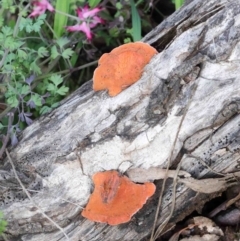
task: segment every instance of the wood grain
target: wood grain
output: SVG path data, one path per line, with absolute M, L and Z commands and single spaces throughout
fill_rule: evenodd
M 80 212 L 87 202 L 92 190 L 92 174 L 105 170 L 117 170 L 126 171 L 130 168 L 166 167 L 181 121 L 182 125 L 176 143 L 170 165 L 173 170 L 180 164 L 181 169 L 189 173 L 196 179 L 212 178 L 218 173 L 227 173 L 239 170 L 240 132 L 240 118 L 239 114 L 240 104 L 240 46 L 240 12 L 239 1 L 194 0 L 171 16 L 145 36 L 143 41 L 151 44 L 159 52 L 145 69 L 141 79 L 114 98 L 109 97 L 106 92 L 93 92 L 91 80 L 62 102 L 59 108 L 37 120 L 22 133 L 19 145 L 10 152 L 20 179 L 42 210 L 65 230 L 71 241 L 80 241 L 147 240 L 151 231 L 159 193 L 154 196 L 142 210 L 135 215 L 130 223 L 112 227 L 102 224 L 97 224 L 81 217 Z M 7 232 L 9 239 L 32 241 L 65 240 L 64 235 L 51 223 L 43 217 L 21 189 L 12 171 L 7 159 L 0 165 L 0 208 L 4 213 L 8 223 Z M 210 194 L 197 193 L 187 188 L 182 184 L 177 185 L 175 209 L 169 225 L 170 227 L 196 209 L 200 210 L 204 203 L 221 193 Z M 166 186 L 158 222 L 162 223 L 168 215 L 172 202 L 172 184 L 170 179 Z M 197 66 L 200 70 L 194 77 L 188 78 Z M 157 185 L 160 191 L 161 181 Z

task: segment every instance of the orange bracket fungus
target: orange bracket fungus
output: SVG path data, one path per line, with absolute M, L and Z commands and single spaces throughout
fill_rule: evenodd
M 125 176 L 121 176 L 117 171 L 107 171 L 103 172 L 99 172 L 94 175 L 93 179 L 95 186 L 94 192 L 91 195 L 88 203 L 86 207 L 82 212 L 82 215 L 92 221 L 99 222 L 107 223 L 111 225 L 116 225 L 130 221 L 131 217 L 146 203 L 147 199 L 153 195 L 155 191 L 155 185 L 149 182 L 142 185 L 133 183 L 130 179 Z
M 120 46 L 114 49 L 109 53 L 102 55 L 98 62 L 98 67 L 95 69 L 93 77 L 93 89 L 96 91 L 107 89 L 110 96 L 115 96 L 121 92 L 122 90 L 136 82 L 141 77 L 143 70 L 145 66 L 158 51 L 152 47 L 148 44 L 141 42 L 136 42 L 134 43 L 128 43 Z

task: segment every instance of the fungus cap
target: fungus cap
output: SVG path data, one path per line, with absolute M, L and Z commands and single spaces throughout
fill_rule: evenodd
M 111 225 L 116 225 L 130 221 L 131 217 L 146 203 L 147 199 L 153 195 L 155 191 L 155 185 L 152 183 L 146 183 L 142 185 L 133 183 L 130 179 L 125 176 L 121 176 L 117 171 L 107 171 L 96 173 L 93 177 L 93 179 L 95 186 L 94 192 L 91 195 L 88 203 L 86 207 L 82 212 L 82 215 L 92 221 L 99 222 L 107 223 Z
M 107 89 L 110 96 L 115 96 L 121 92 L 122 90 L 136 82 L 141 76 L 144 68 L 146 64 L 148 64 L 152 57 L 157 53 L 156 49 L 155 49 L 148 44 L 141 42 L 137 42 L 133 43 L 128 43 L 120 46 L 112 50 L 110 53 L 102 55 L 98 62 L 98 67 L 95 69 L 93 77 L 93 89 L 96 91 Z

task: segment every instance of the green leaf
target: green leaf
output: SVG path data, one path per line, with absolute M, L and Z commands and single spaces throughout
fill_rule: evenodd
M 31 25 L 27 25 L 25 28 L 27 33 L 31 33 L 33 31 L 33 27 Z
M 52 75 L 49 79 L 50 81 L 54 83 L 55 86 L 57 86 L 63 82 L 63 78 L 59 75 L 53 74 L 55 75 Z
M 23 29 L 26 29 L 26 30 L 29 34 L 29 30 L 28 32 L 26 28 L 29 26 L 31 29 L 32 27 L 32 19 L 30 18 L 26 18 L 22 17 L 20 21 L 19 28 L 21 32 Z
M 119 2 L 116 3 L 116 7 L 118 10 L 122 9 L 123 5 Z
M 6 60 L 7 63 L 10 63 L 16 59 L 16 54 L 12 53 L 11 53 L 7 55 Z M 12 65 L 12 67 L 13 67 L 13 66 Z
M 13 66 L 10 64 L 4 64 L 3 69 L 3 73 L 8 73 L 9 75 L 9 72 L 13 71 Z
M 46 14 L 41 14 L 38 18 L 34 19 L 34 23 L 33 24 L 33 19 L 32 19 L 28 17 L 24 18 L 23 16 L 21 19 L 19 26 L 20 31 L 24 30 L 25 29 L 27 33 L 31 33 L 32 31 L 37 32 L 39 32 L 41 28 L 41 26 L 44 22 L 45 17 L 46 19 Z
M 24 9 L 26 8 L 22 9 L 21 10 L 21 15 L 22 17 L 26 17 L 30 14 L 29 13 L 27 10 L 29 9 Z
M 36 20 L 36 21 L 32 26 L 32 30 L 36 32 L 39 32 L 41 28 L 41 26 L 44 22 L 45 17 L 46 19 L 46 14 L 43 14 L 39 16 Z
M 27 54 L 24 50 L 20 49 L 17 49 L 17 51 L 18 57 L 23 59 L 27 58 Z
M 1 32 L 2 30 L 2 33 L 6 36 L 12 35 L 13 33 L 13 29 L 7 26 L 3 26 Z
M 0 130 L 4 128 L 4 127 L 0 121 Z
M 65 86 L 61 86 L 57 91 L 58 94 L 64 96 L 65 96 L 69 89 L 69 88 Z
M 9 36 L 5 38 L 3 46 L 11 51 L 13 51 L 17 49 L 23 45 L 25 43 L 21 41 L 17 41 L 11 36 Z
M 141 38 L 141 20 L 138 12 L 135 5 L 134 0 L 130 0 L 131 5 L 132 21 L 132 27 L 133 31 L 132 36 L 134 41 L 139 41 Z
M 4 19 L 1 15 L 0 17 L 0 27 L 2 27 L 4 22 Z
M 7 225 L 7 221 L 5 221 L 3 217 L 3 213 L 1 211 L 0 214 L 0 237 L 1 235 L 5 230 Z
M 13 5 L 13 1 L 11 0 L 2 0 L 1 2 L 3 9 L 7 9 L 11 7 Z
M 36 93 L 31 96 L 31 100 L 35 103 L 36 106 L 42 106 L 42 101 L 41 97 L 37 94 Z
M 42 115 L 45 114 L 51 111 L 53 109 L 47 106 L 43 106 L 40 110 L 39 112 L 41 116 Z
M 29 85 L 23 85 L 21 89 L 20 88 L 20 93 L 23 95 L 25 95 L 29 93 L 30 93 L 30 89 Z
M 65 45 L 71 41 L 67 38 L 65 37 L 61 37 L 63 38 L 59 38 L 56 42 L 59 46 L 61 50 L 63 48 L 64 46 Z
M 5 41 L 5 37 L 3 33 L 0 33 L 0 42 L 1 42 Z
M 44 23 L 44 19 L 45 20 L 47 15 L 46 14 L 42 14 L 38 16 L 37 21 L 41 21 L 39 22 Z
M 71 48 L 69 48 L 65 49 L 62 53 L 62 57 L 66 59 L 68 59 L 72 56 L 74 52 Z
M 47 87 L 47 90 L 54 94 L 56 93 L 58 88 L 53 84 L 51 83 L 49 83 Z
M 109 32 L 110 36 L 114 38 L 118 37 L 120 33 L 119 28 L 115 27 L 111 28 L 110 27 Z
M 38 55 L 40 58 L 45 57 L 49 55 L 48 50 L 44 47 L 40 47 L 38 50 Z
M 12 107 L 14 107 L 14 108 L 18 106 L 19 102 L 16 96 L 17 95 L 13 95 L 11 96 L 7 99 L 7 103 Z
M 16 7 L 15 6 L 11 6 L 10 9 L 10 11 L 13 15 L 15 13 L 16 9 Z
M 51 58 L 54 59 L 60 55 L 55 45 L 51 48 Z
M 59 106 L 59 102 L 57 102 L 53 104 L 52 103 L 51 108 L 55 108 Z
M 130 43 L 131 42 L 131 38 L 124 38 L 124 43 Z
M 175 0 L 175 8 L 176 10 L 180 8 L 184 3 L 184 0 Z
M 14 40 L 12 36 L 8 36 L 7 38 L 6 36 L 3 44 L 4 48 L 9 49 L 11 49 L 13 51 L 15 49 L 14 46 Z
M 63 34 L 64 30 L 64 28 L 67 24 L 68 16 L 65 15 L 60 13 L 61 12 L 68 14 L 69 14 L 69 12 L 71 1 L 67 0 L 56 0 L 56 4 L 55 8 L 56 10 L 54 18 L 54 25 L 53 29 L 56 36 L 58 38 Z
M 32 62 L 30 65 L 30 70 L 31 70 L 36 74 L 41 74 L 42 73 L 40 68 L 39 67 L 36 63 L 37 62 Z
M 102 0 L 89 0 L 88 3 L 91 8 L 93 8 L 97 6 L 101 1 Z

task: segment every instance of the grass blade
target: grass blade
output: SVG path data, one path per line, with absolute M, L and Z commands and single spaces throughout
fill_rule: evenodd
M 55 9 L 58 10 L 56 11 L 54 19 L 54 30 L 55 34 L 58 38 L 62 36 L 63 32 L 65 31 L 64 28 L 67 24 L 68 17 L 67 16 L 62 14 L 58 12 L 56 12 L 59 11 L 68 14 L 69 12 L 70 6 L 70 2 L 72 1 L 66 0 L 56 0 L 56 5 Z
M 139 41 L 141 38 L 141 20 L 139 14 L 135 5 L 134 0 L 132 0 L 130 1 L 131 5 L 132 21 L 132 35 L 134 42 L 137 41 Z

